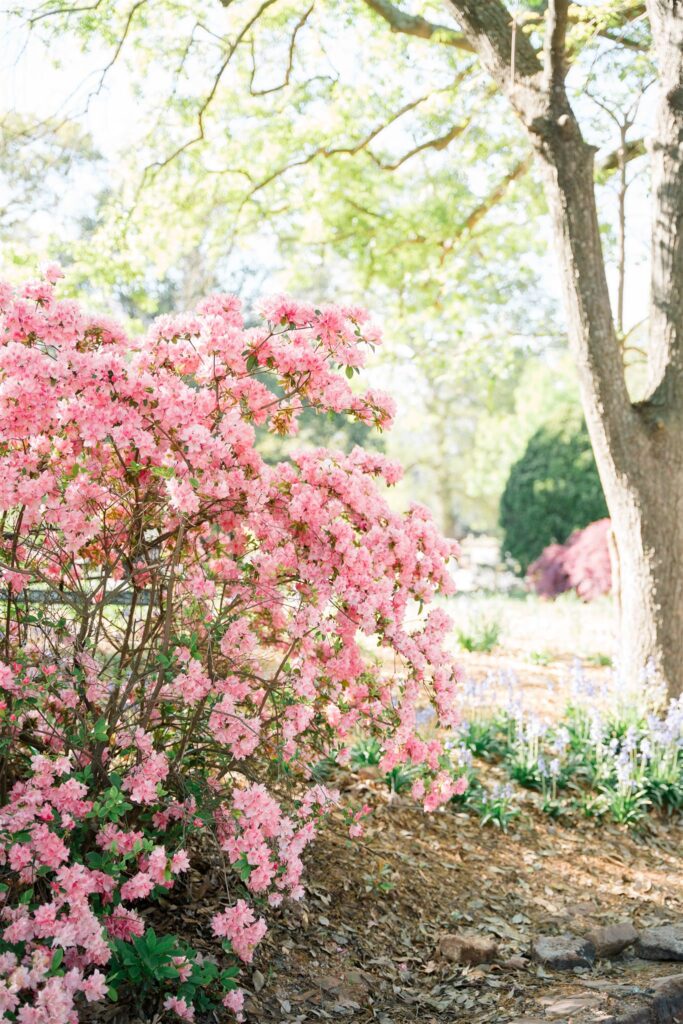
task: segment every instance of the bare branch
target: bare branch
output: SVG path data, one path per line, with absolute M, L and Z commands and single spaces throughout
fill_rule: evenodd
M 89 93 L 86 108 L 87 110 L 93 97 L 98 95 L 101 91 L 108 73 L 114 65 L 119 57 L 128 36 L 132 22 L 137 11 L 141 7 L 148 1 L 146 0 L 137 0 L 130 10 L 127 17 L 122 34 L 119 39 L 112 56 L 100 73 L 98 84 L 95 90 Z
M 225 57 L 214 77 L 211 87 L 200 107 L 197 116 L 197 134 L 180 146 L 164 160 L 156 162 L 148 166 L 145 170 L 141 187 L 143 188 L 147 174 L 151 170 L 161 170 L 172 162 L 185 151 L 204 139 L 205 130 L 204 123 L 205 116 L 214 99 L 223 76 L 235 52 L 249 31 L 266 10 L 278 0 L 264 0 L 256 12 L 245 24 L 227 50 Z
M 242 206 L 251 200 L 257 193 L 290 170 L 307 165 L 319 157 L 328 158 L 338 155 L 355 155 L 363 150 L 388 127 L 407 113 L 426 101 L 434 93 L 428 93 L 404 105 L 389 118 L 373 129 L 357 142 L 350 145 L 332 147 L 324 145 L 317 147 L 308 154 L 277 169 L 256 184 L 244 200 Z
M 288 86 L 293 68 L 297 36 L 306 23 L 314 9 L 315 5 L 315 0 L 314 0 L 296 23 L 291 36 L 288 51 L 288 59 L 285 76 L 281 84 L 264 90 L 254 90 L 254 81 L 256 73 L 256 68 L 253 39 L 251 43 L 252 69 L 250 76 L 249 88 L 251 96 L 264 96 L 275 92 L 280 91 Z
M 440 151 L 446 148 L 452 141 L 463 133 L 472 121 L 468 118 L 466 121 L 454 126 L 443 135 L 436 138 L 430 139 L 418 145 L 410 150 L 397 160 L 391 163 L 382 162 L 371 153 L 369 155 L 382 169 L 392 171 L 397 169 L 411 158 L 428 149 L 432 149 Z
M 476 226 L 504 197 L 510 185 L 524 175 L 532 165 L 532 154 L 530 153 L 518 161 L 508 174 L 504 176 L 498 184 L 491 191 L 470 213 L 460 227 L 458 234 L 471 233 Z
M 64 15 L 68 16 L 79 13 L 97 10 L 103 0 L 97 0 L 93 4 L 70 8 L 66 7 L 49 9 L 32 16 L 28 19 L 28 23 L 32 26 L 42 20 L 46 18 Z

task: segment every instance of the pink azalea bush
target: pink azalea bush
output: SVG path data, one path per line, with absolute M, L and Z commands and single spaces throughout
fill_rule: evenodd
M 564 544 L 553 544 L 546 547 L 537 560 L 528 567 L 527 578 L 540 596 L 551 598 L 572 589 L 585 601 L 590 601 L 611 591 L 611 563 L 608 538 L 611 527 L 610 518 L 604 518 L 590 524 L 583 529 L 574 531 Z
M 393 514 L 376 482 L 395 483 L 401 469 L 380 454 L 307 450 L 268 466 L 256 450 L 257 428 L 294 435 L 301 410 L 335 411 L 385 429 L 393 415 L 390 399 L 376 392 L 355 393 L 348 381 L 380 337 L 362 309 L 335 306 L 321 309 L 280 297 L 263 303 L 259 327 L 245 329 L 237 298 L 211 295 L 193 313 L 159 318 L 142 338 L 129 338 L 117 324 L 54 296 L 59 270 L 50 266 L 44 278 L 17 291 L 0 284 L 0 592 L 3 596 L 0 654 L 0 1020 L 32 1024 L 75 1022 L 85 1004 L 122 995 L 186 1020 L 218 1001 L 240 1018 L 239 962 L 249 962 L 266 929 L 264 909 L 302 895 L 302 855 L 339 795 L 315 782 L 314 765 L 329 755 L 344 763 L 351 737 L 364 728 L 382 742 L 384 770 L 409 762 L 422 768 L 417 794 L 431 810 L 463 788 L 440 740 L 419 737 L 415 706 L 429 693 L 443 725 L 453 726 L 456 669 L 442 642 L 451 627 L 440 609 L 416 620 L 414 609 L 453 589 L 446 565 L 453 551 L 422 506 Z M 157 936 L 140 912 L 184 880 L 196 845 L 210 840 L 226 861 L 225 903 L 211 924 L 225 951 L 220 966 L 171 936 Z M 360 644 L 365 636 L 392 655 L 369 660 Z M 349 828 L 357 836 L 367 809 L 347 809 Z

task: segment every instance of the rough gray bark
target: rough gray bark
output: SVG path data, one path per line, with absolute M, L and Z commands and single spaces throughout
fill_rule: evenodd
M 680 390 L 683 367 L 683 5 L 677 0 L 651 0 L 647 5 L 656 49 L 660 90 L 657 115 L 652 143 L 652 182 L 654 201 L 652 224 L 652 291 L 650 328 L 651 340 L 650 380 L 653 396 L 680 410 L 682 399 Z
M 568 0 L 551 0 L 547 11 L 544 53 L 538 56 L 525 33 L 516 31 L 511 14 L 500 0 L 449 0 L 459 24 L 487 70 L 524 124 L 541 166 L 559 260 L 570 343 L 576 361 L 584 410 L 613 525 L 619 560 L 620 656 L 626 676 L 635 683 L 650 660 L 662 674 L 672 696 L 683 692 L 683 396 L 680 389 L 683 364 L 683 4 L 676 0 L 650 0 L 648 6 L 660 69 L 661 95 L 654 140 L 650 393 L 646 401 L 633 405 L 627 393 L 621 351 L 613 322 L 598 223 L 594 189 L 593 148 L 584 139 L 565 90 Z

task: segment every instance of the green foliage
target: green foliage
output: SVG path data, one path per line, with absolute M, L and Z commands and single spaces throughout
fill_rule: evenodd
M 639 787 L 634 789 L 625 789 L 619 788 L 606 790 L 605 795 L 606 804 L 613 820 L 617 823 L 634 827 L 640 824 L 647 814 L 651 802 L 648 797 L 645 789 Z
M 495 713 L 481 711 L 458 726 L 458 736 L 451 749 L 460 774 L 464 771 L 469 784 L 466 792 L 451 799 L 452 809 L 476 813 L 483 823 L 507 829 L 519 812 L 515 800 L 527 789 L 524 799 L 550 818 L 571 822 L 578 815 L 597 820 L 608 820 L 635 830 L 644 827 L 651 815 L 679 820 L 683 809 L 683 711 L 675 700 L 665 707 L 632 701 L 603 706 L 596 687 L 577 662 L 574 668 L 573 700 L 559 720 L 551 724 L 522 709 L 515 678 L 504 678 L 511 710 Z M 483 695 L 478 690 L 471 695 L 476 705 Z M 482 682 L 484 694 L 490 683 Z M 491 787 L 491 776 L 497 780 Z
M 457 630 L 457 637 L 460 647 L 468 652 L 485 653 L 491 653 L 498 645 L 501 635 L 502 627 L 499 621 L 494 619 L 479 619 L 473 621 L 467 630 Z
M 587 664 L 596 666 L 597 667 L 612 667 L 613 661 L 610 656 L 602 652 L 597 652 L 593 654 L 586 655 L 585 660 Z
M 476 757 L 489 760 L 502 753 L 502 748 L 497 729 L 497 724 L 493 719 L 468 721 L 460 728 L 460 738 L 465 747 Z
M 422 773 L 421 767 L 408 764 L 403 764 L 395 767 L 388 772 L 385 778 L 386 783 L 391 792 L 398 794 L 403 794 L 409 791 Z
M 199 1009 L 210 1010 L 219 1005 L 217 1001 L 219 993 L 234 990 L 239 969 L 233 966 L 222 969 L 212 960 L 197 957 L 196 951 L 188 947 L 174 935 L 157 935 L 153 928 L 148 928 L 142 936 L 133 938 L 130 942 L 117 939 L 113 943 L 113 954 L 107 979 L 110 998 L 117 1001 L 120 989 L 133 996 L 137 1007 L 142 1012 L 151 1010 L 158 1004 L 159 992 L 171 991 Z M 185 979 L 181 981 L 180 963 L 186 965 Z
M 529 660 L 532 664 L 540 666 L 547 666 L 552 662 L 553 658 L 552 654 L 543 648 L 542 650 L 531 651 L 529 655 Z
M 522 457 L 513 465 L 501 499 L 500 524 L 504 534 L 503 548 L 520 566 L 523 573 L 548 544 L 564 542 L 573 531 L 607 515 L 607 508 L 585 424 L 579 415 L 565 409 L 556 418 L 539 428 L 529 441 Z
M 354 746 L 351 751 L 350 764 L 353 770 L 357 770 L 365 767 L 378 765 L 381 759 L 382 753 L 382 746 L 378 739 L 374 737 L 369 737 L 360 740 Z
M 514 792 L 509 785 L 502 786 L 498 784 L 491 790 L 482 790 L 480 794 L 474 803 L 475 808 L 479 816 L 482 827 L 489 824 L 499 828 L 506 833 L 511 823 L 520 813 L 520 809 L 514 804 Z
M 130 942 L 115 939 L 114 946 L 115 951 L 111 963 L 112 968 L 108 977 L 111 987 L 115 987 L 122 980 L 143 997 L 147 992 L 158 988 L 159 983 L 177 979 L 180 975 L 173 961 L 174 957 L 182 955 L 176 937 L 172 935 L 157 936 L 153 928 L 148 928 L 142 936 L 135 938 Z
M 388 864 L 382 863 L 374 874 L 368 873 L 364 876 L 365 890 L 368 893 L 374 893 L 378 895 L 385 895 L 390 892 L 395 888 L 395 883 L 393 879 L 393 872 Z

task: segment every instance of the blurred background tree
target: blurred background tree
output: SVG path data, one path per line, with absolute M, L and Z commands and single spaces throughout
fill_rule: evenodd
M 523 574 L 547 545 L 565 542 L 572 532 L 608 515 L 607 508 L 585 423 L 580 408 L 567 406 L 557 409 L 554 416 L 535 431 L 529 440 L 522 456 L 512 467 L 500 501 L 500 525 L 503 532 L 503 550 L 517 562 Z

